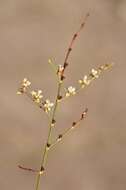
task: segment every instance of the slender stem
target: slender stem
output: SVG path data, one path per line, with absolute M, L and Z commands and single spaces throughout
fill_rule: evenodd
M 58 98 L 60 94 L 61 86 L 62 82 L 61 84 L 61 81 L 59 81 L 58 86 L 56 98 L 55 102 L 54 107 L 51 118 L 49 125 L 49 130 L 46 143 L 44 148 L 44 152 L 43 153 L 41 162 L 40 167 L 40 171 L 37 176 L 37 180 L 35 189 L 37 190 L 39 189 L 40 181 L 41 174 L 43 174 L 44 170 L 47 160 L 49 147 L 48 146 L 50 145 L 52 130 L 54 126 L 53 123 L 54 120 L 55 122 L 55 116 L 58 104 Z
M 36 188 L 36 190 L 38 190 L 39 187 L 41 174 L 39 173 L 37 177 Z
M 72 40 L 71 40 L 66 53 L 63 65 L 64 67 L 64 69 L 62 73 L 62 77 L 64 74 L 65 70 L 68 65 L 68 59 L 72 51 L 73 47 L 73 46 L 81 31 L 84 27 L 88 18 L 90 15 L 91 14 L 87 13 L 84 19 L 84 20 L 80 26 L 77 32 L 75 33 L 74 34 L 72 38 Z
M 57 144 L 62 141 L 65 136 L 72 130 L 75 128 L 75 127 L 71 126 L 65 130 L 61 135 L 61 138 L 59 134 L 59 138 L 58 136 L 51 145 L 50 148 L 51 149 Z M 81 121 L 80 119 L 76 124 L 76 126 L 76 128 L 78 124 L 79 125 Z

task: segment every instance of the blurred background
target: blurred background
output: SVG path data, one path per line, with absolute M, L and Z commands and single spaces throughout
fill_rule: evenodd
M 70 65 L 66 73 L 68 78 L 65 81 L 66 86 L 77 86 L 77 81 L 91 70 L 91 68 L 97 68 L 99 65 L 110 62 L 116 62 L 115 66 L 111 70 L 106 72 L 88 88 L 84 90 L 78 95 L 63 102 L 57 115 L 58 119 L 58 128 L 54 135 L 62 131 L 70 125 L 73 120 L 77 119 L 85 107 L 89 107 L 89 112 L 87 118 L 81 123 L 80 127 L 65 138 L 64 142 L 60 143 L 50 154 L 47 166 L 47 171 L 41 181 L 41 189 L 52 190 L 62 190 L 66 189 L 79 190 L 126 190 L 126 135 L 125 120 L 126 107 L 125 103 L 126 91 L 125 85 L 126 75 L 126 9 L 126 0 L 120 0 L 54 0 L 53 1 L 47 0 L 0 0 L 0 87 L 1 91 L 0 96 L 0 190 L 30 190 L 34 189 L 35 179 L 35 174 L 20 170 L 17 166 L 19 164 L 28 167 L 39 168 L 41 152 L 47 136 L 48 127 L 48 120 L 44 113 L 39 110 L 26 96 L 17 96 L 16 92 L 21 80 L 26 76 L 32 83 L 32 89 L 42 89 L 44 96 L 49 98 L 53 101 L 56 91 L 56 82 L 54 74 L 48 64 L 48 59 L 51 58 L 57 64 L 63 63 L 65 53 L 72 35 L 78 29 L 84 18 L 85 14 L 89 11 L 91 15 L 85 27 L 80 36 L 74 45 L 74 48 L 69 60 Z

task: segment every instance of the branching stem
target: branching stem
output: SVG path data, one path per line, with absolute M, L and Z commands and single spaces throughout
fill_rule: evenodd
M 40 166 L 40 171 L 38 172 L 36 185 L 35 190 L 38 190 L 39 188 L 41 175 L 44 173 L 46 162 L 47 162 L 48 152 L 51 146 L 51 142 L 50 142 L 51 140 L 52 130 L 55 125 L 55 117 L 58 104 L 60 95 L 60 91 L 63 83 L 64 76 L 64 72 L 68 64 L 67 62 L 71 51 L 72 51 L 73 45 L 80 32 L 83 28 L 86 22 L 87 18 L 89 15 L 89 13 L 88 13 L 85 18 L 84 22 L 81 25 L 79 29 L 74 35 L 71 41 L 69 47 L 68 45 L 68 49 L 64 60 L 64 64 L 63 65 L 64 69 L 60 77 L 59 76 L 58 85 L 57 93 L 54 105 L 54 107 L 51 118 L 49 125 L 49 130 L 46 143 L 44 149 Z M 70 130 L 69 128 L 68 131 Z
M 76 88 L 74 88 L 71 86 L 67 88 L 64 88 L 66 94 L 62 95 L 61 94 L 61 88 L 63 87 L 65 78 L 64 74 L 67 67 L 69 65 L 68 60 L 73 48 L 74 43 L 78 37 L 86 22 L 88 17 L 89 17 L 89 13 L 87 13 L 83 22 L 77 32 L 75 33 L 74 34 L 66 52 L 65 57 L 63 64 L 64 65 L 58 65 L 58 68 L 49 58 L 49 63 L 52 67 L 54 72 L 57 76 L 58 85 L 57 87 L 57 91 L 55 99 L 54 104 L 52 102 L 51 104 L 49 100 L 42 101 L 41 99 L 43 98 L 41 90 L 35 91 L 30 91 L 32 92 L 27 91 L 27 90 L 31 84 L 31 82 L 26 78 L 24 78 L 21 84 L 21 86 L 18 90 L 17 94 L 24 94 L 34 102 L 35 102 L 37 106 L 45 112 L 47 113 L 49 124 L 47 139 L 42 154 L 39 170 L 34 169 L 18 165 L 19 168 L 23 170 L 28 171 L 35 173 L 37 173 L 37 178 L 35 186 L 35 190 L 39 190 L 41 176 L 44 174 L 49 152 L 57 144 L 62 141 L 65 136 L 72 130 L 76 128 L 82 120 L 86 117 L 88 110 L 87 108 L 85 109 L 78 120 L 73 122 L 72 125 L 60 134 L 53 141 L 52 136 L 52 131 L 56 124 L 56 115 L 58 104 L 68 97 L 70 97 L 78 93 L 83 88 L 89 85 L 94 79 L 99 78 L 100 75 L 102 71 L 106 70 L 112 66 L 114 64 L 105 64 L 101 66 L 96 70 L 92 69 L 89 75 L 85 75 L 84 78 L 79 80 L 80 87 Z M 53 107 L 52 112 L 51 109 L 52 105 Z M 49 113 L 50 110 L 50 115 Z

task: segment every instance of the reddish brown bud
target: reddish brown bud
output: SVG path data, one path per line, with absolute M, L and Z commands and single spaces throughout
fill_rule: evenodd
M 68 50 L 69 52 L 72 51 L 72 48 L 69 48 Z
M 73 41 L 78 35 L 76 32 L 73 37 Z
M 72 126 L 74 126 L 78 123 L 74 122 L 73 121 Z
M 63 136 L 62 134 L 59 134 L 58 139 L 61 140 Z

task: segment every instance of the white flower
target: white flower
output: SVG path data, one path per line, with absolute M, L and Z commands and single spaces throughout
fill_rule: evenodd
M 67 88 L 66 97 L 70 96 L 71 95 L 75 95 L 76 93 L 76 88 L 71 86 Z
M 23 94 L 26 90 L 31 84 L 31 82 L 26 78 L 24 78 L 21 84 L 21 86 L 17 92 L 18 95 Z
M 98 71 L 94 69 L 91 70 L 91 75 L 96 78 L 100 77 L 99 76 Z
M 45 112 L 49 113 L 47 112 L 51 111 L 51 109 L 54 105 L 54 103 L 51 103 L 49 99 L 47 99 L 44 104 L 44 105 Z
M 42 91 L 40 90 L 36 91 L 32 91 L 31 94 L 34 102 L 35 101 L 36 103 L 40 103 L 40 102 L 43 96 L 42 93 Z
M 82 86 L 82 89 L 85 85 L 89 85 L 91 81 L 90 82 L 90 78 L 89 80 L 87 75 L 86 75 L 82 78 L 84 79 L 79 80 L 79 82 Z
M 90 80 L 88 78 L 86 74 L 83 79 L 83 83 L 86 85 L 89 85 L 90 84 Z
M 25 88 L 31 85 L 31 82 L 26 78 L 24 78 L 22 82 L 22 86 L 26 87 Z

